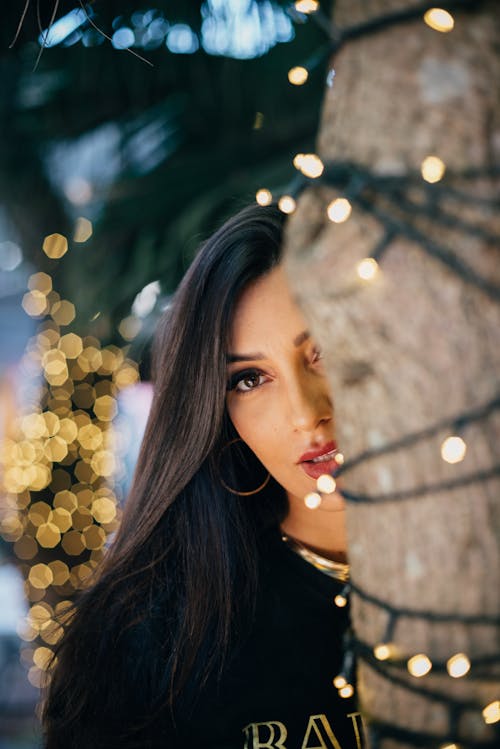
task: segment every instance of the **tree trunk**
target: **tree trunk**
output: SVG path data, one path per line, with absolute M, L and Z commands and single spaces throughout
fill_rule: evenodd
M 500 360 L 499 256 L 500 214 L 498 203 L 500 166 L 500 16 L 496 2 L 452 13 L 456 24 L 450 33 L 440 33 L 424 23 L 421 16 L 346 43 L 334 57 L 335 83 L 326 92 L 317 149 L 324 164 L 347 162 L 349 178 L 320 179 L 305 189 L 288 224 L 285 265 L 294 291 L 318 341 L 323 345 L 334 398 L 338 441 L 346 459 L 342 480 L 347 499 L 347 527 L 353 588 L 351 602 L 357 657 L 358 695 L 372 747 L 440 746 L 459 741 L 461 746 L 499 747 L 499 723 L 487 724 L 497 705 L 482 709 L 500 699 L 500 516 L 498 375 Z M 415 7 L 407 0 L 336 0 L 333 20 L 340 29 L 392 11 Z M 441 443 L 450 435 L 461 435 L 467 447 L 464 459 L 451 465 L 441 457 Z M 447 167 L 443 178 L 432 185 L 420 176 L 421 163 L 430 155 L 439 157 Z M 341 224 L 328 220 L 326 206 L 337 197 L 349 197 L 353 213 Z M 467 675 L 453 679 L 444 667 L 450 656 L 464 652 L 473 664 Z M 357 262 L 374 254 L 380 242 L 379 271 L 370 282 L 357 276 Z M 421 678 L 409 674 L 407 659 L 423 652 L 435 666 Z M 374 659 L 372 648 L 387 639 L 393 643 L 390 660 Z M 384 447 L 423 432 L 421 436 L 384 452 Z M 393 608 L 393 632 L 387 631 Z M 402 615 L 402 608 L 421 615 Z

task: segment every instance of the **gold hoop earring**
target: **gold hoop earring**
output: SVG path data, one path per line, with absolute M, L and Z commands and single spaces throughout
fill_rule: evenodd
M 231 493 L 235 494 L 239 496 L 250 496 L 255 494 L 259 492 L 266 486 L 270 479 L 271 475 L 269 472 L 263 483 L 256 489 L 249 491 L 239 491 L 232 488 L 227 485 L 222 478 L 220 471 L 220 467 L 221 457 L 222 452 L 233 444 L 239 441 L 244 441 L 240 438 L 236 438 L 231 440 L 223 446 L 219 453 L 218 468 L 219 479 L 222 485 Z

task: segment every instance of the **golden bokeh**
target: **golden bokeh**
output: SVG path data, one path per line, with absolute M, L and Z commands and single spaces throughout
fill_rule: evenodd
M 70 324 L 75 318 L 75 307 L 69 300 L 61 300 L 52 305 L 50 312 L 52 317 L 57 324 L 65 326 Z
M 54 233 L 45 237 L 42 247 L 47 256 L 52 259 L 59 259 L 68 251 L 68 243 L 66 237 L 58 233 Z
M 60 426 L 58 436 L 62 439 L 68 444 L 69 444 L 76 440 L 78 433 L 78 427 L 75 421 L 71 417 L 68 417 L 60 419 Z
M 75 385 L 73 396 L 72 394 L 72 399 L 76 406 L 83 409 L 90 409 L 94 403 L 96 394 L 93 386 L 85 382 Z
M 28 535 L 24 535 L 16 541 L 14 545 L 14 553 L 19 559 L 28 560 L 33 559 L 38 552 L 39 548 L 34 538 Z
M 52 281 L 51 277 L 47 274 L 43 272 L 38 272 L 33 274 L 29 277 L 27 285 L 30 290 L 37 290 L 45 295 L 49 294 L 52 289 Z
M 102 366 L 102 352 L 94 346 L 86 346 L 82 351 L 77 360 L 80 367 L 84 372 L 95 372 Z
M 137 317 L 131 315 L 121 320 L 118 326 L 118 331 L 124 340 L 128 341 L 132 340 L 137 336 L 140 331 L 142 327 L 142 321 Z
M 92 224 L 90 220 L 84 217 L 78 217 L 76 222 L 74 231 L 73 240 L 78 243 L 84 243 L 92 236 L 93 230 Z
M 58 348 L 62 351 L 67 358 L 76 359 L 81 353 L 83 349 L 83 343 L 81 337 L 71 332 L 60 337 L 58 344 Z
M 31 291 L 24 294 L 22 301 L 22 307 L 29 316 L 36 317 L 44 315 L 48 309 L 48 304 L 46 295 L 37 289 Z
M 114 520 L 116 516 L 116 503 L 107 497 L 98 497 L 92 502 L 91 511 L 93 516 L 98 523 L 108 523 Z
M 106 534 L 104 530 L 100 527 L 94 524 L 86 528 L 82 533 L 83 539 L 86 547 L 90 550 L 100 549 L 104 544 L 106 540 Z
M 58 433 L 60 426 L 60 420 L 57 415 L 50 412 L 45 412 L 41 415 L 45 425 L 45 432 L 43 436 L 49 437 L 53 437 Z
M 64 534 L 62 538 L 61 544 L 64 550 L 68 555 L 73 556 L 77 556 L 85 550 L 85 546 L 81 534 L 76 530 L 71 530 Z
M 467 447 L 465 442 L 460 436 L 450 436 L 444 440 L 441 446 L 441 456 L 443 460 L 451 464 L 454 464 L 462 461 L 465 456 Z
M 76 495 L 72 492 L 68 490 L 61 490 L 55 494 L 53 504 L 55 508 L 62 508 L 66 510 L 70 513 L 77 509 L 78 503 Z
M 42 414 L 40 413 L 33 413 L 23 416 L 21 423 L 21 429 L 25 436 L 30 439 L 36 439 L 46 435 L 46 424 Z
M 114 453 L 108 450 L 100 450 L 95 452 L 91 460 L 91 466 L 93 470 L 98 476 L 109 477 L 116 471 L 116 459 Z
M 64 533 L 70 529 L 72 525 L 72 520 L 71 513 L 66 509 L 62 507 L 55 507 L 52 514 L 51 522 L 56 525 L 60 532 Z
M 72 523 L 74 528 L 79 531 L 83 531 L 93 524 L 93 517 L 89 509 L 85 507 L 80 506 L 72 513 Z
M 52 510 L 48 503 L 41 501 L 33 503 L 29 509 L 28 518 L 33 525 L 37 527 L 43 524 L 48 522 L 51 518 Z
M 28 579 L 29 583 L 35 588 L 40 589 L 45 589 L 53 582 L 53 575 L 52 571 L 48 565 L 40 563 L 31 567 L 29 572 Z
M 58 435 L 46 440 L 44 451 L 46 458 L 53 462 L 59 462 L 63 460 L 68 453 L 68 446 L 64 439 L 63 439 Z
M 127 387 L 138 382 L 139 380 L 139 374 L 137 364 L 127 359 L 121 367 L 113 373 L 113 380 L 119 389 Z
M 78 441 L 86 450 L 96 450 L 101 447 L 103 440 L 103 432 L 97 425 L 90 423 L 81 427 L 78 432 Z
M 51 521 L 40 525 L 36 533 L 36 539 L 41 547 L 48 548 L 53 548 L 59 544 L 61 539 L 61 534 L 57 525 Z
M 50 561 L 49 566 L 53 574 L 53 585 L 63 585 L 68 581 L 70 573 L 69 570 L 68 565 L 60 560 L 55 560 L 51 562 Z
M 109 395 L 104 395 L 95 399 L 93 410 L 98 419 L 102 421 L 112 421 L 117 414 L 118 408 L 116 399 Z
M 42 646 L 36 648 L 33 654 L 33 661 L 40 669 L 45 670 L 53 653 L 52 649 Z

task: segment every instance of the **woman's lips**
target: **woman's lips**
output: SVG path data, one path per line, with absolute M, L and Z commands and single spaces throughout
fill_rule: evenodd
M 312 478 L 317 479 L 324 474 L 330 474 L 342 465 L 336 462 L 335 457 L 338 452 L 336 442 L 332 441 L 319 448 L 308 451 L 301 456 L 299 464 L 305 473 Z M 315 457 L 316 462 L 312 462 Z
M 336 462 L 334 455 L 331 459 L 322 462 L 314 463 L 309 461 L 300 463 L 299 465 L 307 475 L 314 479 L 318 479 L 322 474 L 332 474 L 341 464 Z

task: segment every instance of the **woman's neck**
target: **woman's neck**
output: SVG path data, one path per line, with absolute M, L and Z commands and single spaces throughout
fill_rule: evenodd
M 280 526 L 282 531 L 322 556 L 338 562 L 347 562 L 347 546 L 345 522 L 345 503 L 339 492 L 324 498 L 319 508 L 312 510 L 306 507 L 302 498 L 295 497 L 288 493 L 289 507 L 289 512 Z

